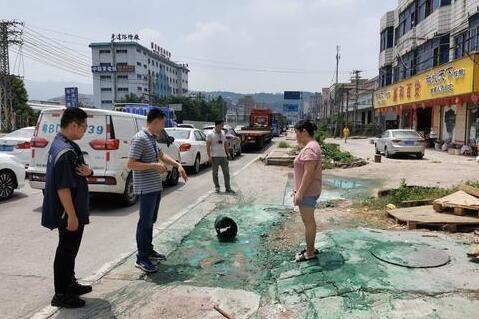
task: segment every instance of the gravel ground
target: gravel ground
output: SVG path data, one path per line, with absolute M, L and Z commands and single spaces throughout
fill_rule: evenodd
M 374 163 L 374 145 L 370 143 L 370 139 L 350 139 L 346 145 L 343 140 L 337 139 L 329 139 L 325 142 L 340 144 L 341 149 L 350 152 L 356 156 L 369 160 L 369 164 L 362 167 L 350 169 L 335 169 L 328 172 L 338 176 L 345 176 L 381 180 L 384 188 L 392 188 L 398 186 L 402 178 L 405 178 L 407 183 L 411 185 L 449 187 L 470 180 L 477 180 L 479 177 L 479 164 L 474 158 L 470 157 L 451 155 L 431 149 L 426 150 L 425 156 L 421 161 L 411 156 L 398 156 L 388 159 L 383 156 L 381 163 Z

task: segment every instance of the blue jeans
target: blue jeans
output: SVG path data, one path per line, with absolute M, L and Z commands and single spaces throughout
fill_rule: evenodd
M 137 246 L 138 251 L 137 258 L 139 260 L 147 260 L 153 249 L 152 239 L 153 235 L 153 225 L 157 219 L 159 207 L 161 199 L 161 192 L 154 192 L 146 194 L 139 194 L 139 203 L 140 207 L 139 212 L 139 220 L 137 226 L 136 236 Z
M 305 196 L 302 201 L 300 205 L 298 206 L 302 207 L 311 208 L 315 208 L 318 200 L 319 196 Z

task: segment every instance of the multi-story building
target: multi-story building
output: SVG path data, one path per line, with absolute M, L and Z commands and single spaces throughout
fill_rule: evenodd
M 382 17 L 380 25 L 379 82 L 380 87 L 375 93 L 374 104 L 380 123 L 384 128 L 414 128 L 448 143 L 463 144 L 477 144 L 479 134 L 479 0 L 399 0 L 396 10 L 388 12 Z
M 161 98 L 173 95 L 184 95 L 188 93 L 188 64 L 178 64 L 170 60 L 171 54 L 153 44 L 151 50 L 134 41 L 113 42 L 92 43 L 88 46 L 92 49 L 92 62 L 94 105 L 99 108 L 112 110 L 114 103 L 122 101 L 128 95 L 134 94 L 145 102 L 150 102 L 156 98 Z
M 320 113 L 322 102 L 322 94 L 318 92 L 316 92 L 310 96 L 309 101 L 309 107 L 310 105 L 309 114 L 310 112 L 309 117 L 314 120 L 318 120 L 320 117 Z

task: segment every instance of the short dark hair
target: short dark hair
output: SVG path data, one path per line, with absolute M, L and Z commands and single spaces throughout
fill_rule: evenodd
M 313 137 L 315 132 L 317 129 L 317 128 L 316 124 L 313 123 L 308 120 L 302 120 L 298 122 L 297 122 L 294 128 L 299 131 L 301 131 L 306 130 L 308 134 L 312 137 Z
M 218 119 L 220 120 L 216 120 L 215 122 L 215 126 L 222 124 L 224 124 L 224 120 Z
M 147 115 L 147 123 L 150 123 L 157 119 L 163 119 L 165 116 L 164 112 L 158 108 L 154 108 L 150 110 Z
M 86 112 L 83 110 L 79 108 L 75 107 L 69 107 L 65 109 L 61 118 L 60 124 L 61 128 L 65 128 L 71 123 L 75 123 L 80 124 L 84 123 L 88 116 Z

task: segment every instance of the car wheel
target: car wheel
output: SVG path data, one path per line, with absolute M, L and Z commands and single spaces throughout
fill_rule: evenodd
M 16 179 L 15 174 L 9 171 L 5 170 L 0 172 L 0 200 L 5 200 L 11 198 L 16 187 Z
M 390 158 L 391 156 L 391 154 L 389 152 L 387 147 L 385 147 L 385 156 L 386 158 Z
M 241 145 L 239 145 L 237 151 L 237 156 L 241 156 L 241 153 L 242 149 Z
M 417 153 L 416 155 L 417 159 L 422 159 L 424 157 L 424 153 Z
M 130 173 L 125 184 L 125 188 L 123 196 L 123 202 L 126 206 L 130 206 L 135 204 L 136 203 L 138 198 L 137 194 L 135 194 L 133 184 L 133 177 L 131 173 Z
M 194 174 L 198 174 L 199 173 L 201 164 L 200 159 L 200 157 L 199 153 L 196 157 L 193 168 L 193 172 Z
M 379 155 L 380 153 L 380 151 L 378 149 L 376 143 L 375 146 L 375 154 Z
M 173 168 L 168 179 L 167 185 L 168 184 L 170 186 L 176 186 L 178 184 L 179 180 L 179 173 L 177 169 L 178 168 Z

